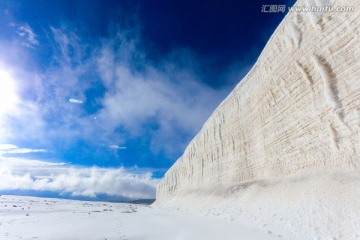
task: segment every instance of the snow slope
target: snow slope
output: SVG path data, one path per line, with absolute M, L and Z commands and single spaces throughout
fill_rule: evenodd
M 176 240 L 196 240 L 239 239 L 248 240 L 261 239 L 268 240 L 279 239 L 271 234 L 258 232 L 233 221 L 212 217 L 193 215 L 180 211 L 153 208 L 149 206 L 117 203 L 91 202 L 57 199 L 49 199 L 32 197 L 10 196 L 0 196 L 0 239 L 10 239 L 79 240 L 83 239 L 90 240 L 110 240 L 114 239 L 119 240 Z
M 205 216 L 209 215 L 224 219 L 231 220 L 240 224 L 257 230 L 264 233 L 270 233 L 275 236 L 280 236 L 284 239 L 291 240 L 360 240 L 360 171 L 355 172 L 331 172 L 320 174 L 316 173 L 312 175 L 307 172 L 294 175 L 290 177 L 270 180 L 261 180 L 225 187 L 221 189 L 209 187 L 205 190 L 190 192 L 185 196 L 176 196 L 160 205 L 160 207 L 186 209 L 192 213 L 199 213 Z

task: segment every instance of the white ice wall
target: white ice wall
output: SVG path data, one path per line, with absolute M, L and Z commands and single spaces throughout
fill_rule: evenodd
M 188 194 L 209 189 L 219 189 L 250 181 L 283 177 L 301 171 L 321 172 L 328 170 L 360 170 L 360 0 L 338 0 L 336 1 L 324 1 L 335 6 L 354 6 L 354 12 L 291 12 L 286 16 L 269 41 L 253 68 L 249 73 L 215 111 L 186 149 L 183 155 L 169 170 L 157 188 L 157 203 L 181 199 Z M 303 6 L 309 4 L 317 5 L 319 1 L 297 1 L 296 6 Z

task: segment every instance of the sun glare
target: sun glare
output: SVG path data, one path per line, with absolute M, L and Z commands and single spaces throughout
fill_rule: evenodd
M 0 69 L 0 118 L 14 110 L 18 101 L 18 99 L 16 91 L 16 86 L 15 81 L 9 73 L 5 71 Z

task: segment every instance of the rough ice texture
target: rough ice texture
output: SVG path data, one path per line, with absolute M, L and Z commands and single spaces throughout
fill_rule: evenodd
M 354 6 L 355 12 L 289 13 L 274 33 L 253 68 L 208 119 L 201 130 L 190 143 L 183 154 L 169 170 L 158 186 L 156 204 L 164 204 L 181 205 L 187 197 L 206 192 L 209 199 L 213 197 L 215 192 L 248 183 L 285 178 L 291 175 L 307 172 L 314 174 L 335 170 L 340 172 L 360 170 L 360 43 L 359 35 L 360 17 L 360 0 L 341 0 L 334 2 L 334 6 Z M 305 6 L 309 2 L 316 3 L 312 0 L 295 3 L 300 6 Z M 288 36 L 292 36 L 292 40 L 296 47 L 289 43 Z

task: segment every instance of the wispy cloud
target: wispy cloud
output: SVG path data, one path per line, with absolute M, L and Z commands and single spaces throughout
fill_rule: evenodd
M 110 147 L 109 145 L 109 148 L 116 149 L 123 149 L 123 150 L 128 148 L 124 146 L 111 145 Z
M 100 49 L 97 64 L 100 75 L 104 85 L 109 89 L 102 101 L 103 107 L 98 115 L 103 119 L 107 119 L 107 131 L 112 131 L 120 127 L 125 128 L 132 137 L 146 135 L 151 137 L 152 144 L 151 148 L 155 152 L 164 151 L 169 154 L 177 153 L 182 150 L 187 141 L 183 136 L 192 136 L 199 130 L 203 123 L 223 97 L 225 97 L 229 89 L 225 88 L 215 89 L 201 82 L 202 74 L 197 71 L 196 64 L 189 65 L 200 61 L 188 51 L 181 51 L 173 54 L 176 58 L 170 57 L 159 63 L 155 64 L 148 62 L 142 58 L 135 40 L 122 36 L 105 42 Z M 134 71 L 134 64 L 142 70 Z M 119 44 L 125 48 L 115 48 Z M 184 63 L 190 63 L 184 67 Z
M 47 151 L 43 149 L 39 149 L 23 148 L 19 148 L 18 146 L 10 144 L 0 144 L 0 155 L 5 154 L 17 154 L 34 153 L 45 152 Z
M 22 45 L 29 48 L 35 48 L 35 46 L 39 45 L 39 41 L 37 40 L 37 36 L 34 32 L 32 28 L 26 23 L 24 24 L 12 24 L 16 29 L 17 34 L 22 38 Z
M 55 47 L 54 49 L 55 53 L 53 57 L 60 64 L 65 68 L 70 68 L 67 70 L 75 70 L 74 66 L 79 65 L 84 67 L 86 60 L 84 57 L 86 50 L 90 50 L 85 42 L 81 42 L 81 39 L 72 31 L 64 27 L 62 28 L 57 28 L 50 26 L 50 31 L 51 29 L 53 43 Z
M 112 142 L 126 143 L 127 137 L 134 139 L 146 136 L 151 144 L 150 148 L 153 153 L 164 152 L 170 156 L 178 155 L 195 133 L 199 130 L 203 123 L 220 101 L 228 92 L 229 88 L 214 89 L 201 81 L 202 73 L 195 67 L 200 60 L 188 51 L 178 51 L 157 64 L 147 61 L 141 46 L 141 40 L 137 33 L 130 34 L 133 30 L 118 31 L 112 38 L 102 39 L 99 43 L 89 47 L 74 33 L 66 28 L 57 28 L 51 27 L 51 31 L 55 55 L 54 60 L 59 64 L 39 74 L 36 86 L 29 86 L 27 92 L 35 92 L 36 109 L 37 115 L 34 122 L 43 123 L 42 129 L 34 129 L 37 134 L 28 134 L 28 139 L 39 137 L 47 137 L 41 142 L 50 142 L 54 140 L 71 141 L 79 138 L 87 141 L 99 140 L 110 146 Z M 105 93 L 93 99 L 85 94 L 94 84 L 102 84 L 105 88 Z M 91 102 L 96 102 L 98 109 L 90 115 L 86 113 L 84 108 L 75 108 L 69 104 L 64 101 L 86 106 Z M 17 120 L 26 119 L 19 114 Z M 124 129 L 120 133 L 117 129 Z

